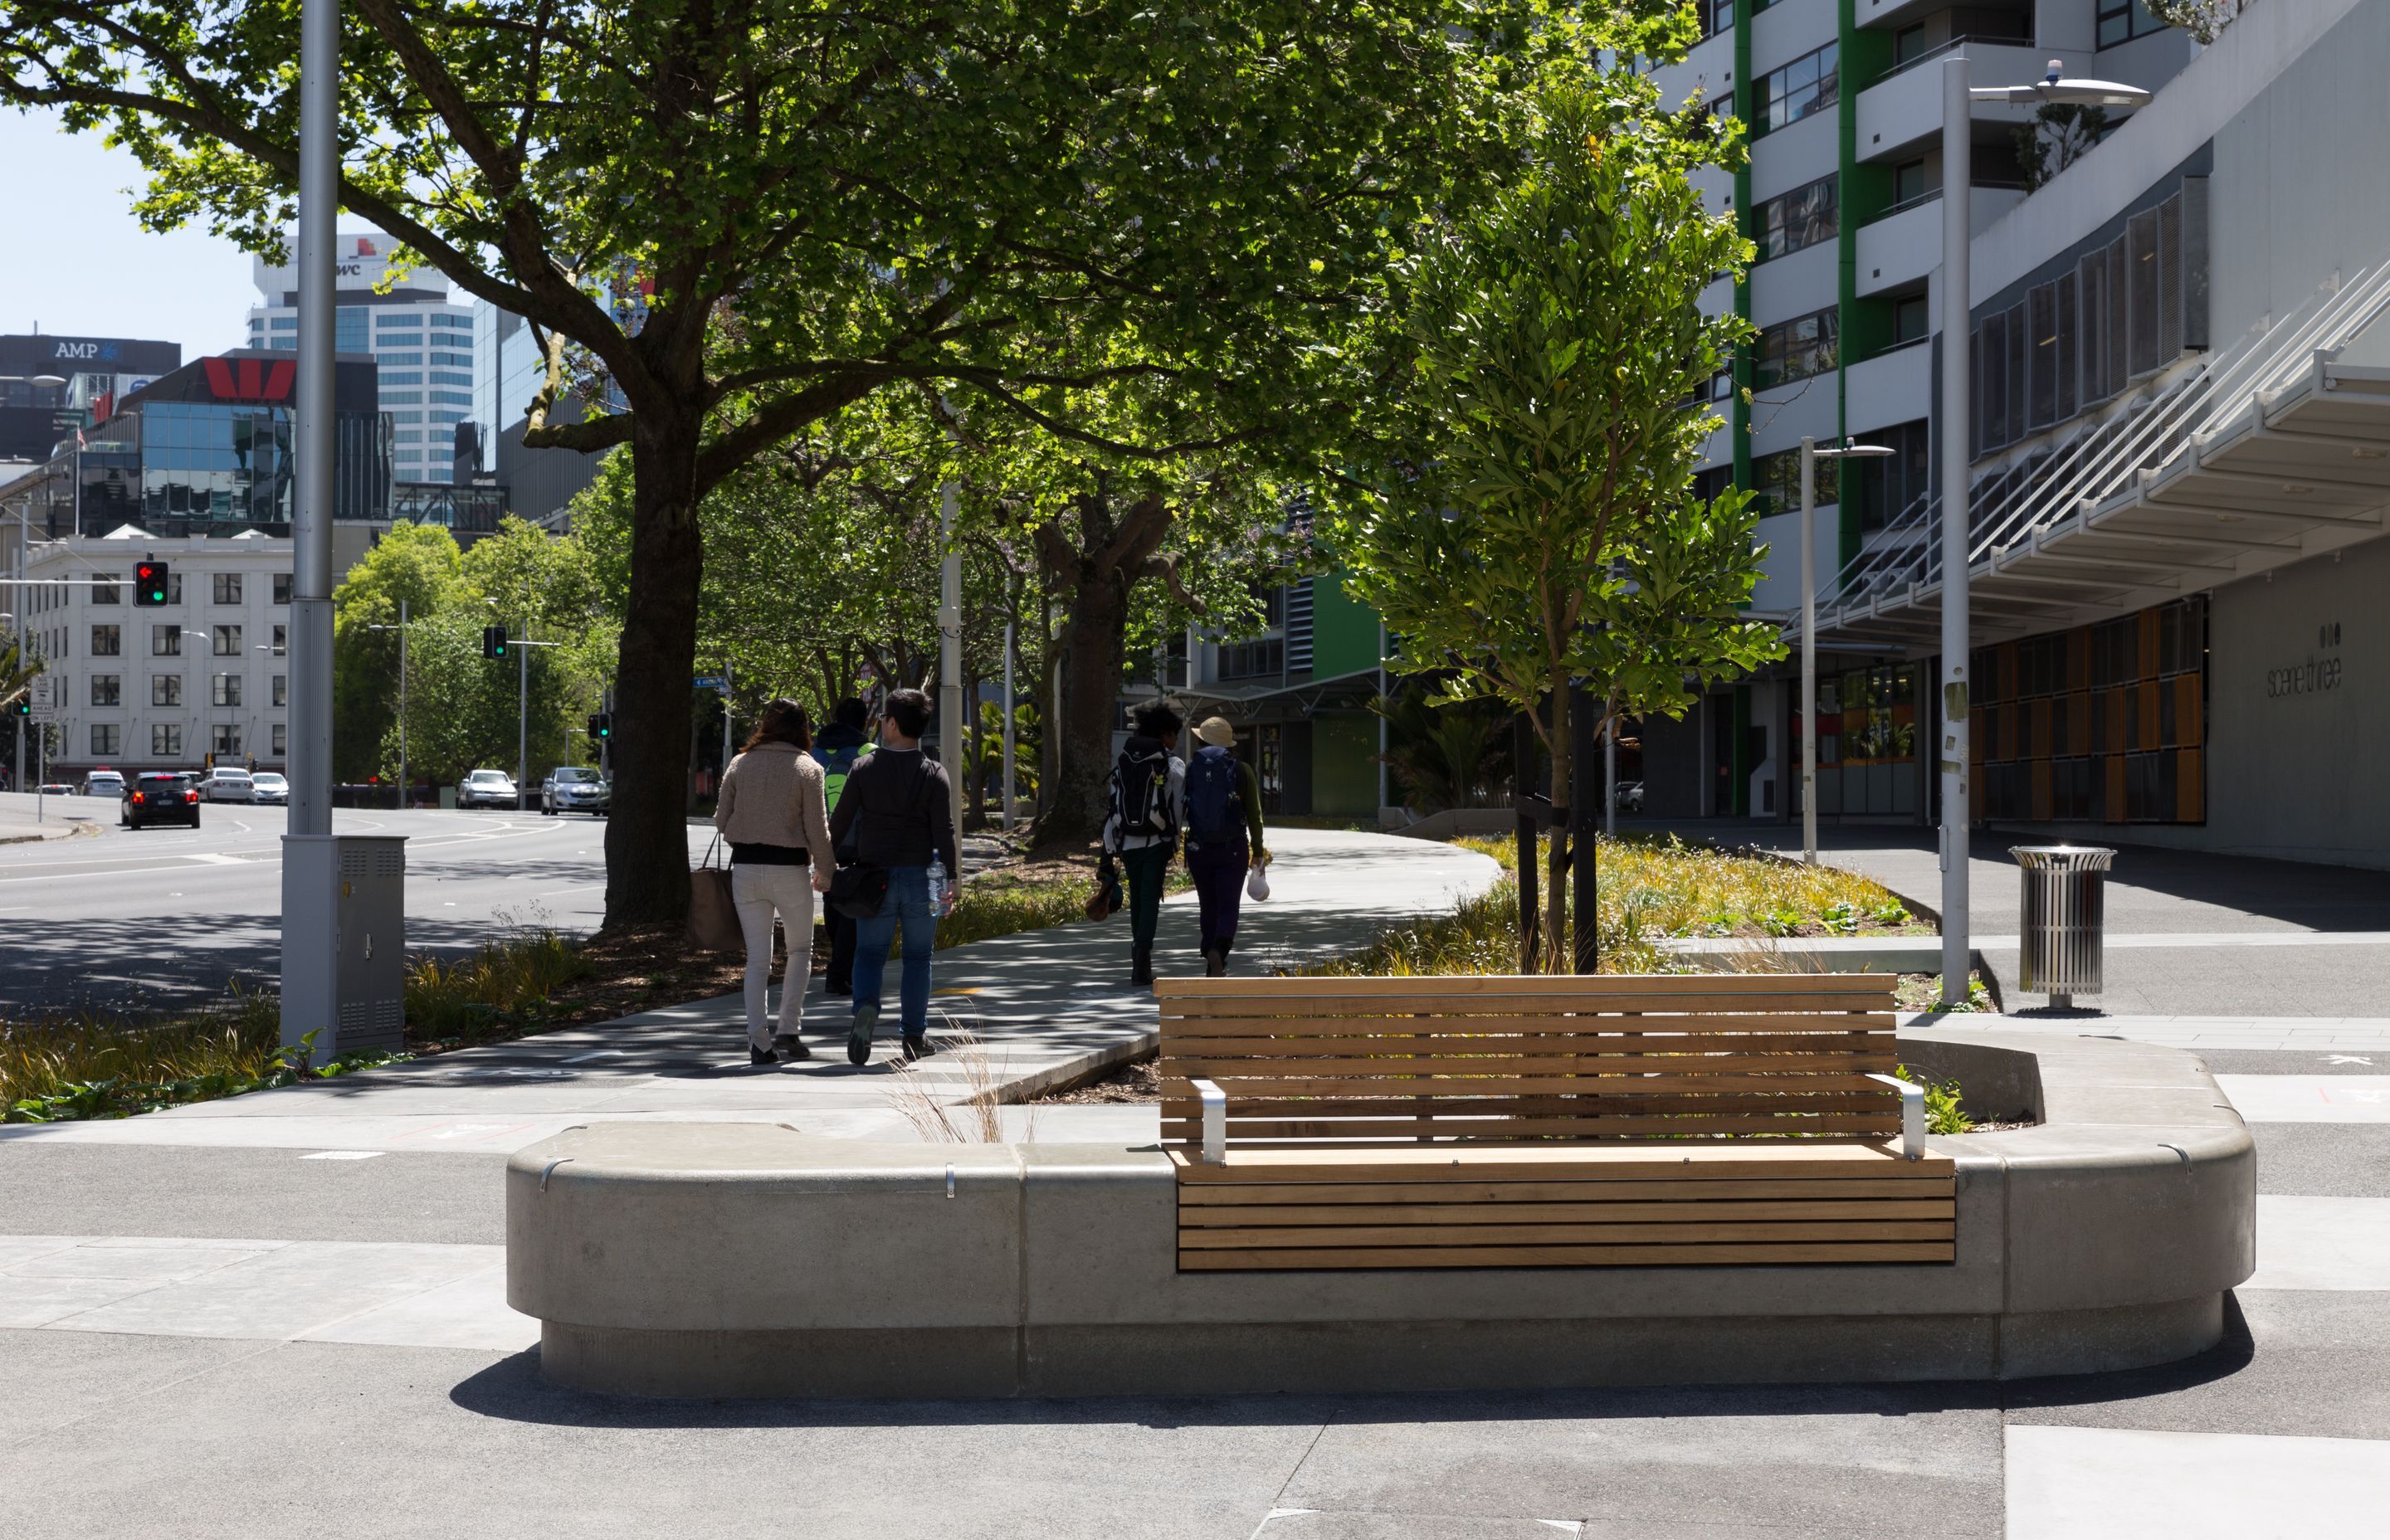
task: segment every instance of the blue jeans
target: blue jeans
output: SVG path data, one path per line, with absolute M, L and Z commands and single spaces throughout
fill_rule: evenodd
M 877 916 L 856 921 L 856 950 L 853 984 L 853 1003 L 858 1014 L 867 1002 L 876 1008 L 881 1000 L 884 969 L 901 920 L 903 934 L 903 959 L 900 979 L 900 1022 L 903 1034 L 913 1037 L 926 1031 L 936 918 L 931 909 L 927 866 L 888 867 L 889 888 Z

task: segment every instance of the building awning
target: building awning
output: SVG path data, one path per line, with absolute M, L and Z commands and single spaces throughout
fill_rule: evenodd
M 1371 668 L 1319 679 L 1282 684 L 1261 682 L 1249 686 L 1195 686 L 1169 692 L 1183 702 L 1234 708 L 1248 712 L 1283 707 L 1306 717 L 1321 708 L 1361 708 L 1379 694 L 1380 670 Z

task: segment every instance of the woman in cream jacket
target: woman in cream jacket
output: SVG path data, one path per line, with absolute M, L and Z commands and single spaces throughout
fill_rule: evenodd
M 827 819 L 824 772 L 808 751 L 812 741 L 809 716 L 803 705 L 779 698 L 767 704 L 753 733 L 725 773 L 713 822 L 730 848 L 733 898 L 747 948 L 744 1001 L 752 1063 L 760 1065 L 811 1057 L 800 1035 L 803 997 L 809 978 L 816 893 L 827 890 L 835 865 Z M 776 1032 L 767 1004 L 776 915 L 787 937 L 788 955 Z

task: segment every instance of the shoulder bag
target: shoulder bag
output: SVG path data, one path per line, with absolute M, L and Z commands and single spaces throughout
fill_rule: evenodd
M 718 952 L 743 952 L 745 944 L 732 893 L 732 874 L 726 866 L 713 864 L 723 843 L 718 832 L 698 867 L 692 871 L 687 930 L 688 943 L 700 950 Z

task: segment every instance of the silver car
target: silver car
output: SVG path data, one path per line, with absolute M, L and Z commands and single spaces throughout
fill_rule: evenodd
M 540 806 L 544 815 L 552 815 L 566 812 L 585 812 L 603 817 L 610 809 L 610 787 L 598 771 L 583 766 L 565 765 L 553 768 L 541 785 Z
M 251 776 L 244 770 L 219 767 L 211 771 L 199 784 L 198 789 L 202 802 L 249 803 L 257 801 Z
M 271 772 L 258 772 L 251 775 L 252 800 L 259 804 L 287 805 L 289 801 L 289 783 L 282 775 Z
M 481 768 L 471 771 L 458 786 L 456 800 L 456 808 L 492 807 L 508 808 L 515 806 L 518 800 L 517 788 L 512 778 L 504 772 L 496 769 Z

